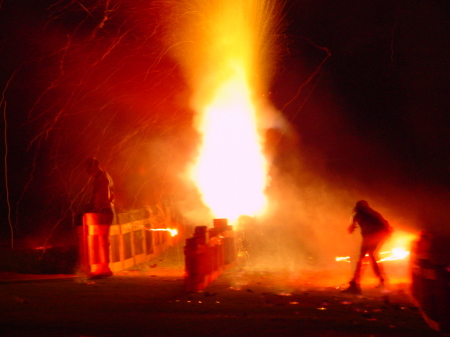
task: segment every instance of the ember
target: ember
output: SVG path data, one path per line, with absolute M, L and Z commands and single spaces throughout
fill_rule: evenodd
M 165 231 L 169 232 L 172 237 L 176 236 L 177 234 L 178 236 L 178 231 L 177 229 L 163 228 L 159 228 L 155 229 L 148 229 L 151 231 Z

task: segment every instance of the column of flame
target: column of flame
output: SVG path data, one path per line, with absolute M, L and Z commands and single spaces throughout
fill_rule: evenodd
M 213 101 L 204 109 L 199 130 L 204 138 L 196 164 L 192 169 L 191 176 L 199 188 L 205 203 L 212 211 L 215 217 L 226 217 L 230 219 L 235 219 L 242 215 L 255 215 L 263 209 L 266 201 L 264 194 L 266 179 L 267 164 L 262 152 L 261 144 L 256 127 L 256 117 L 249 90 L 244 79 L 236 76 L 223 84 L 218 90 Z
M 193 0 L 178 2 L 179 10 L 177 17 L 178 41 L 172 39 L 172 48 L 182 65 L 193 90 L 191 105 L 196 113 L 195 126 L 201 137 L 201 143 L 196 160 L 188 174 L 197 186 L 203 201 L 210 209 L 214 217 L 225 217 L 233 221 L 242 215 L 257 215 L 264 211 L 266 205 L 265 190 L 268 164 L 263 154 L 263 141 L 259 127 L 262 121 L 261 107 L 256 99 L 266 88 L 272 65 L 273 43 L 280 16 L 275 1 L 261 0 Z

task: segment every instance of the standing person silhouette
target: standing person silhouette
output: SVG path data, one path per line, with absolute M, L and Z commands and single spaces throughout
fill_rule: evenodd
M 86 212 L 95 213 L 114 214 L 114 187 L 113 182 L 109 174 L 104 170 L 100 168 L 98 160 L 95 158 L 88 158 L 85 162 L 85 167 L 87 172 L 90 176 L 91 180 L 91 186 L 92 188 L 90 202 L 86 206 Z
M 381 267 L 377 262 L 378 256 L 378 252 L 385 240 L 389 237 L 393 230 L 389 223 L 376 211 L 369 206 L 368 202 L 364 200 L 360 200 L 356 204 L 354 208 L 350 225 L 347 232 L 352 233 L 359 226 L 361 230 L 362 240 L 359 257 L 356 266 L 353 278 L 349 283 L 349 287 L 343 292 L 354 294 L 360 294 L 361 292 L 360 284 L 362 264 L 367 254 L 368 255 L 372 268 L 375 274 L 379 279 L 379 287 L 383 287 L 385 280 L 384 273 Z
M 114 187 L 112 179 L 108 173 L 100 168 L 98 160 L 94 158 L 88 158 L 85 162 L 85 167 L 87 172 L 90 176 L 91 188 L 92 188 L 90 201 L 86 206 L 85 213 L 99 213 L 94 219 L 101 219 L 97 225 L 103 225 L 103 230 L 97 235 L 98 243 L 97 259 L 96 263 L 91 266 L 93 267 L 91 278 L 98 278 L 111 276 L 112 272 L 109 267 L 109 229 L 107 227 L 112 225 L 114 217 Z

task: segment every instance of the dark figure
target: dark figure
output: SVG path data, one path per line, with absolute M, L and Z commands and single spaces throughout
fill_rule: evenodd
M 98 278 L 111 276 L 112 272 L 109 267 L 109 226 L 113 225 L 114 215 L 114 189 L 112 180 L 108 173 L 100 168 L 98 160 L 94 158 L 88 158 L 85 163 L 86 172 L 90 175 L 90 180 L 92 189 L 90 201 L 86 206 L 85 212 L 95 214 L 86 214 L 85 216 L 89 224 L 98 228 L 96 237 L 97 243 L 93 253 L 96 257 L 91 263 L 91 269 L 90 273 L 91 278 Z
M 99 213 L 114 214 L 114 188 L 112 180 L 109 174 L 105 171 L 100 169 L 98 160 L 94 158 L 88 158 L 85 163 L 85 167 L 87 172 L 91 177 L 92 190 L 90 202 L 88 204 L 85 211 L 88 213 Z
M 383 287 L 385 279 L 381 267 L 377 262 L 379 249 L 392 232 L 392 228 L 388 222 L 376 211 L 369 206 L 368 202 L 364 200 L 361 200 L 356 203 L 352 217 L 351 223 L 348 229 L 349 233 L 353 233 L 353 232 L 359 224 L 360 229 L 361 229 L 362 241 L 359 258 L 357 262 L 353 278 L 349 283 L 351 285 L 344 292 L 356 294 L 360 294 L 361 292 L 360 286 L 361 270 L 364 258 L 368 255 L 372 267 L 375 274 L 379 279 L 380 282 L 379 287 Z

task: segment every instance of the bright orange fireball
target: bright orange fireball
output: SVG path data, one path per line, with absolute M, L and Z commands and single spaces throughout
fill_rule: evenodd
M 251 101 L 250 92 L 245 79 L 239 76 L 235 76 L 219 88 L 213 101 L 206 108 L 199 128 L 203 135 L 203 142 L 197 162 L 192 171 L 192 178 L 196 182 L 205 203 L 211 210 L 215 217 L 225 217 L 231 219 L 236 219 L 241 215 L 256 215 L 264 209 L 266 202 L 264 191 L 266 180 L 267 163 L 262 153 L 261 141 L 256 128 L 256 120 L 255 109 Z

